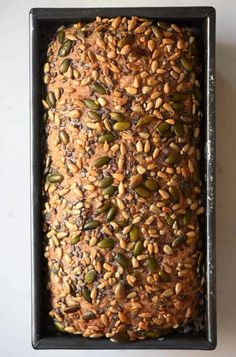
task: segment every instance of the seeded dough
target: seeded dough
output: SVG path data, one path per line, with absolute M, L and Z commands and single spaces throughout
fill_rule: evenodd
M 198 216 L 204 212 L 201 200 L 201 182 L 198 171 L 200 156 L 198 147 L 201 113 L 199 108 L 201 97 L 199 81 L 200 66 L 196 58 L 196 42 L 190 29 L 146 19 L 118 17 L 114 19 L 97 19 L 90 23 L 78 23 L 66 28 L 60 28 L 50 44 L 47 53 L 47 62 L 44 66 L 44 81 L 46 89 L 46 97 L 43 103 L 46 110 L 46 148 L 44 193 L 45 205 L 44 211 L 45 253 L 49 267 L 48 285 L 51 308 L 50 314 L 58 330 L 90 337 L 106 336 L 114 341 L 133 340 L 160 336 L 198 317 L 200 297 L 203 291 L 200 264 L 201 259 Z

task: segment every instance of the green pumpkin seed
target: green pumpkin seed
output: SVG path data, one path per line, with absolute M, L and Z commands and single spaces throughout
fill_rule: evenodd
M 63 180 L 64 176 L 59 173 L 52 173 L 54 174 L 49 174 L 47 177 L 47 181 L 50 183 L 59 183 Z
M 114 206 L 110 208 L 107 214 L 107 222 L 109 222 L 113 221 L 118 211 L 118 208 L 115 206 Z
M 185 100 L 187 96 L 185 95 L 187 94 L 183 93 L 177 92 L 178 93 L 174 93 L 172 96 L 173 101 L 176 102 L 181 102 Z
M 93 312 L 89 311 L 85 312 L 82 316 L 83 320 L 86 321 L 92 320 L 96 318 L 96 316 Z
M 57 330 L 61 332 L 65 332 L 65 330 L 63 326 L 63 324 L 62 326 L 59 322 L 55 321 L 54 320 L 54 325 Z
M 196 86 L 194 86 L 193 91 L 195 96 L 197 100 L 201 101 L 202 99 L 202 93 L 200 88 Z
M 198 52 L 198 48 L 196 44 L 196 41 L 194 41 L 190 44 L 189 49 L 189 54 L 193 57 L 197 56 Z
M 103 190 L 103 195 L 105 196 L 109 196 L 109 197 L 113 196 L 117 189 L 117 187 L 115 186 L 110 186 L 108 187 Z
M 121 220 L 117 222 L 118 226 L 122 229 L 129 225 L 129 221 L 124 219 L 125 220 Z
M 144 184 L 147 189 L 154 192 L 158 190 L 159 186 L 157 182 L 153 180 L 148 179 L 146 180 L 145 180 Z
M 96 273 L 97 274 L 95 270 L 91 270 L 86 273 L 84 282 L 87 284 L 89 284 L 93 283 L 96 277 Z
M 63 130 L 59 132 L 59 137 L 62 143 L 66 145 L 68 144 L 69 140 L 69 136 L 66 132 L 66 131 Z
M 72 41 L 68 39 L 64 41 L 59 49 L 58 54 L 58 56 L 63 57 L 69 54 L 73 44 L 73 41 Z
M 108 201 L 106 201 L 99 209 L 98 207 L 97 213 L 100 214 L 107 212 L 110 208 L 111 207 L 111 203 Z
M 185 56 L 182 56 L 181 59 L 181 63 L 184 68 L 189 71 L 192 71 L 193 68 L 191 63 L 187 60 Z
M 162 39 L 163 37 L 161 30 L 157 27 L 157 26 L 153 25 L 151 27 L 154 34 L 157 38 Z
M 168 225 L 172 226 L 174 223 L 174 218 L 173 220 L 170 216 L 166 218 L 166 221 Z
M 98 110 L 100 106 L 99 103 L 92 99 L 85 99 L 84 102 L 87 107 L 93 110 Z
M 161 281 L 164 282 L 171 282 L 171 276 L 164 271 L 159 271 L 158 274 L 160 278 Z
M 82 288 L 82 295 L 85 299 L 87 302 L 91 303 L 92 301 L 90 294 L 91 293 L 89 289 L 85 286 Z
M 185 198 L 188 198 L 191 194 L 191 189 L 188 182 L 186 181 L 181 181 L 180 188 L 181 186 L 181 190 Z
M 57 38 L 60 44 L 62 44 L 65 38 L 65 32 L 61 30 L 57 32 Z
M 118 47 L 121 48 L 128 44 L 132 43 L 133 41 L 134 43 L 134 36 L 132 35 L 126 35 L 128 36 L 124 37 L 118 41 Z
M 159 264 L 157 262 L 154 257 L 150 256 L 149 258 L 148 256 L 148 266 L 151 271 L 155 271 L 159 269 Z
M 184 104 L 182 103 L 177 102 L 173 103 L 172 107 L 176 110 L 180 110 L 184 108 Z
M 77 29 L 76 33 L 78 37 L 82 38 L 83 40 L 85 37 L 85 32 L 80 29 Z
M 114 181 L 114 178 L 111 176 L 107 176 L 109 177 L 105 177 L 99 181 L 99 185 L 98 183 L 99 188 L 105 188 L 112 185 Z
M 171 125 L 165 122 L 162 122 L 162 123 L 158 125 L 157 130 L 160 134 L 162 134 L 167 131 L 169 130 L 170 126 Z
M 143 249 L 143 244 L 141 240 L 137 241 L 134 247 L 134 251 L 133 252 L 134 256 L 136 257 L 141 254 L 141 253 Z
M 122 253 L 118 252 L 115 258 L 115 259 L 123 268 L 127 268 L 129 264 L 129 262 L 128 258 L 124 255 Z
M 134 224 L 131 228 L 130 232 L 129 233 L 130 241 L 135 241 L 139 238 L 140 232 L 139 227 L 135 225 Z
M 92 230 L 97 228 L 101 226 L 101 222 L 97 220 L 93 220 L 91 221 L 86 223 L 83 228 L 85 230 Z
M 114 246 L 114 242 L 113 240 L 109 238 L 106 238 L 102 240 L 98 243 L 98 247 L 101 249 L 105 249 L 112 248 Z
M 56 103 L 56 98 L 54 92 L 50 91 L 49 91 L 47 95 L 46 100 L 48 104 L 50 107 L 54 107 Z
M 102 144 L 106 142 L 110 143 L 114 141 L 115 140 L 115 136 L 111 133 L 106 133 L 100 136 L 98 141 Z
M 148 338 L 159 338 L 161 334 L 160 332 L 154 331 L 149 331 L 145 332 L 145 337 Z
M 98 168 L 99 168 L 105 165 L 108 165 L 111 160 L 111 158 L 106 156 L 102 157 L 101 157 L 96 160 L 95 159 L 94 166 Z
M 182 137 L 184 135 L 184 131 L 182 123 L 179 121 L 177 121 L 173 127 L 174 133 L 177 135 L 175 136 Z
M 98 121 L 100 121 L 101 117 L 99 115 L 96 111 L 88 111 L 87 114 L 89 118 L 95 122 Z
M 180 236 L 176 238 L 172 243 L 172 247 L 175 248 L 179 247 L 180 246 L 186 242 L 186 237 L 184 236 Z
M 179 192 L 177 188 L 172 186 L 169 187 L 169 192 L 173 198 L 174 200 L 174 202 L 178 202 L 180 197 L 179 196 Z
M 171 153 L 170 153 L 165 161 L 170 164 L 176 164 L 180 162 L 181 158 L 181 156 L 179 152 L 173 152 Z
M 90 87 L 96 92 L 102 95 L 104 95 L 106 92 L 105 88 L 100 84 L 97 82 L 95 82 L 91 84 Z
M 64 59 L 60 65 L 59 70 L 61 74 L 62 74 L 66 73 L 70 65 L 71 61 L 72 60 L 67 58 L 65 59 Z
M 75 306 L 70 306 L 64 309 L 64 312 L 67 313 L 73 313 L 78 311 L 79 309 L 80 311 L 80 305 L 73 305 Z
M 111 112 L 110 115 L 110 117 L 114 120 L 118 122 L 121 122 L 125 120 L 123 119 L 125 119 L 123 114 L 114 112 Z
M 181 121 L 182 121 L 187 124 L 189 124 L 193 122 L 194 121 L 193 117 L 185 116 L 187 115 L 183 115 L 180 117 Z
M 72 238 L 71 239 L 71 243 L 72 245 L 77 244 L 80 240 L 80 235 L 78 235 Z
M 131 125 L 131 123 L 127 121 L 119 121 L 121 122 L 116 122 L 113 127 L 115 130 L 120 131 L 124 131 L 129 129 Z
M 143 186 L 139 186 L 135 188 L 135 192 L 141 197 L 145 198 L 149 198 L 151 196 L 151 192 L 144 187 Z
M 183 218 L 183 223 L 185 226 L 189 224 L 191 219 L 191 211 L 190 210 L 186 210 L 186 212 Z
M 163 28 L 161 29 L 165 29 L 169 28 L 170 24 L 166 22 L 160 21 L 158 22 L 157 23 L 158 27 Z
M 121 332 L 114 334 L 111 338 L 110 336 L 110 341 L 116 343 L 126 343 L 130 341 L 129 335 L 125 332 Z
M 154 117 L 150 115 L 146 115 L 146 116 L 141 117 L 138 121 L 136 125 L 137 128 L 140 127 L 146 126 L 147 125 L 153 121 L 154 119 Z

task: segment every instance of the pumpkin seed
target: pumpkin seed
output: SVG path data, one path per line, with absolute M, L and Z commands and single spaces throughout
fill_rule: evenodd
M 98 168 L 99 168 L 105 165 L 108 165 L 111 160 L 111 158 L 106 156 L 102 157 L 101 157 L 96 160 L 95 159 L 94 166 Z
M 145 180 L 144 184 L 147 189 L 151 191 L 153 191 L 153 192 L 158 190 L 159 186 L 157 182 L 153 180 L 148 179 L 146 180 Z
M 107 214 L 107 218 L 106 216 L 108 222 L 109 222 L 113 221 L 118 211 L 118 208 L 115 206 L 114 206 L 110 208 Z
M 136 125 L 137 129 L 139 127 L 142 127 L 149 124 L 150 123 L 154 120 L 154 117 L 150 115 L 146 115 L 146 116 L 141 117 L 138 121 Z
M 124 115 L 120 113 L 112 112 L 111 111 L 110 115 L 112 119 L 118 122 L 124 121 Z
M 176 121 L 175 125 L 173 127 L 174 133 L 177 135 L 175 136 L 182 137 L 184 135 L 184 131 L 182 123 L 180 121 Z
M 117 44 L 119 48 L 121 48 L 128 44 L 132 43 L 134 40 L 134 36 L 132 35 L 126 35 L 128 36 L 124 37 L 118 41 L 118 44 Z
M 195 166 L 194 171 L 192 176 L 195 184 L 198 185 L 200 184 L 200 174 L 199 169 L 200 168 L 196 167 Z
M 140 196 L 144 198 L 149 198 L 151 196 L 151 192 L 144 187 L 143 186 L 139 186 L 135 188 L 135 192 Z
M 80 29 L 77 29 L 76 33 L 78 37 L 82 38 L 83 40 L 85 37 L 85 32 Z
M 101 117 L 99 115 L 96 111 L 88 111 L 87 114 L 90 119 L 96 122 L 96 121 L 100 121 Z
M 125 295 L 125 288 L 123 283 L 119 282 L 116 286 L 114 291 L 116 299 L 123 299 Z
M 83 228 L 85 230 L 92 230 L 98 228 L 100 225 L 101 227 L 101 222 L 98 220 L 93 220 L 91 221 L 86 223 Z
M 129 221 L 124 219 L 125 220 L 121 220 L 117 222 L 118 226 L 122 229 L 129 225 Z
M 155 25 L 152 25 L 151 27 L 154 34 L 157 38 L 162 39 L 163 37 L 161 30 Z
M 191 217 L 191 211 L 190 210 L 186 210 L 186 212 L 183 218 L 183 223 L 184 225 L 188 225 L 190 223 Z
M 159 265 L 155 259 L 155 258 L 151 256 L 149 257 L 148 258 L 148 266 L 151 271 L 157 271 L 155 270 L 159 269 Z
M 57 38 L 60 44 L 62 44 L 65 38 L 65 32 L 61 30 L 62 31 L 58 31 L 57 34 Z
M 67 313 L 73 313 L 78 311 L 79 309 L 80 311 L 80 305 L 76 305 L 74 306 L 70 306 L 64 309 L 64 312 Z
M 158 274 L 160 278 L 161 281 L 164 282 L 170 282 L 171 280 L 171 276 L 164 271 L 159 271 Z
M 63 324 L 62 326 L 59 322 L 55 321 L 54 320 L 54 325 L 57 330 L 61 332 L 65 332 L 65 330 L 63 326 Z
M 87 107 L 93 110 L 98 110 L 100 106 L 99 103 L 92 99 L 85 99 L 84 102 Z
M 163 28 L 161 29 L 166 29 L 171 25 L 169 23 L 161 21 L 160 21 L 158 22 L 157 23 L 158 27 Z
M 58 56 L 63 57 L 69 54 L 72 47 L 73 41 L 72 41 L 68 39 L 64 41 L 59 49 L 58 54 Z
M 148 338 L 156 338 L 160 337 L 161 333 L 156 331 L 149 331 L 145 332 L 145 337 Z
M 48 104 L 50 107 L 54 107 L 56 103 L 56 98 L 54 92 L 50 91 L 49 91 L 47 95 L 46 100 Z
M 90 294 L 92 293 L 90 291 L 85 285 L 82 289 L 82 295 L 85 299 L 87 302 L 91 303 L 92 301 Z
M 179 200 L 179 192 L 177 188 L 172 186 L 170 186 L 169 189 L 169 193 L 170 193 L 174 200 L 174 202 L 178 202 Z
M 129 264 L 129 262 L 128 258 L 124 255 L 122 253 L 118 252 L 115 258 L 115 259 L 122 267 L 127 268 Z
M 141 253 L 143 249 L 143 244 L 141 240 L 137 241 L 134 247 L 134 251 L 133 252 L 134 256 L 136 257 L 141 254 Z
M 181 59 L 181 63 L 184 68 L 189 71 L 192 71 L 193 68 L 191 63 L 187 60 L 185 56 L 182 56 Z
M 170 216 L 166 218 L 166 221 L 168 225 L 172 226 L 174 223 L 174 221 Z
M 111 133 L 107 132 L 109 133 L 106 133 L 100 136 L 98 141 L 103 144 L 103 143 L 107 142 L 109 143 L 114 141 L 115 140 L 115 136 Z
M 63 180 L 64 176 L 59 173 L 52 173 L 54 174 L 49 174 L 47 177 L 47 181 L 50 183 L 59 183 Z
M 201 101 L 202 99 L 202 93 L 200 88 L 196 86 L 194 86 L 193 91 L 195 96 L 197 100 Z
M 86 321 L 92 320 L 96 318 L 96 316 L 93 312 L 89 311 L 85 312 L 82 316 L 83 320 Z
M 182 103 L 177 102 L 173 103 L 172 107 L 176 110 L 180 110 L 184 108 L 184 104 Z
M 72 245 L 77 244 L 80 240 L 80 236 L 78 235 L 72 238 L 71 239 L 71 243 Z
M 140 232 L 139 227 L 135 225 L 133 225 L 129 233 L 130 241 L 135 241 L 139 238 Z
M 195 39 L 190 45 L 189 48 L 189 54 L 193 57 L 194 57 L 198 54 L 198 50 Z
M 132 57 L 139 58 L 147 54 L 147 51 L 143 48 L 138 47 L 136 48 L 130 52 L 130 56 Z
M 110 336 L 110 340 L 111 342 L 120 343 L 126 343 L 130 341 L 129 335 L 125 332 L 119 332 L 115 334 L 111 337 Z
M 170 164 L 176 164 L 180 162 L 181 158 L 181 156 L 179 152 L 173 152 L 171 153 L 170 153 L 165 161 Z
M 117 189 L 117 187 L 115 186 L 110 186 L 108 187 L 103 190 L 103 195 L 105 196 L 109 196 L 109 197 L 113 196 Z
M 64 59 L 60 65 L 59 70 L 61 74 L 62 74 L 66 73 L 70 65 L 71 61 L 72 60 L 67 58 L 65 59 Z
M 100 180 L 98 186 L 101 188 L 105 188 L 113 184 L 114 180 L 115 179 L 111 176 L 107 176 Z
M 193 117 L 185 116 L 187 115 L 182 115 L 180 118 L 184 123 L 189 124 L 193 122 L 194 121 Z
M 86 273 L 84 282 L 87 284 L 93 283 L 96 277 L 96 273 L 97 274 L 95 270 L 91 270 Z
M 66 145 L 68 144 L 69 140 L 69 136 L 66 132 L 66 131 L 63 130 L 59 132 L 59 137 L 62 143 Z
M 121 122 L 116 122 L 113 127 L 115 130 L 120 131 L 124 131 L 130 128 L 131 124 L 130 122 L 126 121 L 119 121 Z
M 186 181 L 181 181 L 181 190 L 185 198 L 189 197 L 191 194 L 191 189 L 188 182 Z
M 96 92 L 102 95 L 104 95 L 106 92 L 105 88 L 100 84 L 97 82 L 95 82 L 91 84 L 90 87 Z
M 101 249 L 105 249 L 112 248 L 114 245 L 114 241 L 112 239 L 108 238 L 105 238 L 98 243 L 98 247 Z
M 186 95 L 185 93 L 177 92 L 176 94 L 175 92 L 172 96 L 173 101 L 176 102 L 181 102 L 185 100 L 187 96 Z
M 97 213 L 99 214 L 107 212 L 110 208 L 111 207 L 111 203 L 108 201 L 106 201 L 99 209 L 98 207 Z
M 179 247 L 180 246 L 186 242 L 186 237 L 184 236 L 180 236 L 176 238 L 172 243 L 172 247 L 175 248 Z
M 162 123 L 158 125 L 157 130 L 160 134 L 162 134 L 167 131 L 169 130 L 170 126 L 171 125 L 165 122 L 162 122 Z

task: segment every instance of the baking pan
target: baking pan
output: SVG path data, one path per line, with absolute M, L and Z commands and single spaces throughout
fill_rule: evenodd
M 154 7 L 150 8 L 37 8 L 30 11 L 30 84 L 31 90 L 30 97 L 31 119 L 31 222 L 32 280 L 32 346 L 37 349 L 194 349 L 213 350 L 216 345 L 216 308 L 215 247 L 215 10 L 211 7 Z M 47 309 L 48 303 L 46 286 L 45 261 L 43 256 L 42 201 L 43 157 L 44 153 L 43 142 L 44 131 L 43 124 L 43 111 L 41 101 L 43 93 L 42 71 L 46 50 L 51 36 L 60 25 L 67 25 L 79 21 L 90 21 L 97 16 L 105 17 L 128 16 L 126 17 L 136 16 L 164 20 L 196 27 L 201 40 L 203 68 L 203 74 L 202 83 L 204 95 L 203 112 L 202 137 L 202 169 L 206 207 L 205 222 L 202 227 L 204 240 L 206 280 L 205 291 L 204 328 L 198 331 L 190 328 L 188 333 L 175 332 L 163 338 L 131 342 L 124 344 L 116 344 L 105 338 L 97 339 L 91 339 L 76 335 L 65 334 L 57 332 L 50 326 L 47 316 Z

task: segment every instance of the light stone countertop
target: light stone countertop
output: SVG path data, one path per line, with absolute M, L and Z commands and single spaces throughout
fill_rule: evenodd
M 1 36 L 0 79 L 0 141 L 1 145 L 0 156 L 0 188 L 2 186 L 0 218 L 0 317 L 0 357 L 25 357 L 34 356 L 55 357 L 66 356 L 107 357 L 120 355 L 120 351 L 34 351 L 31 346 L 30 325 L 30 253 L 29 208 L 29 63 L 29 35 L 28 14 L 31 7 L 96 7 L 155 6 L 210 6 L 216 7 L 217 27 L 216 53 L 217 57 L 216 75 L 217 87 L 217 178 L 217 281 L 218 303 L 218 346 L 214 352 L 185 351 L 121 351 L 124 357 L 158 356 L 165 357 L 203 356 L 208 353 L 217 356 L 231 357 L 236 356 L 236 278 L 236 168 L 235 164 L 236 148 L 236 45 L 236 1 L 230 0 L 201 1 L 147 0 L 143 2 L 139 0 L 129 2 L 122 0 L 98 0 L 94 1 L 88 0 L 40 0 L 0 0 L 0 32 Z

